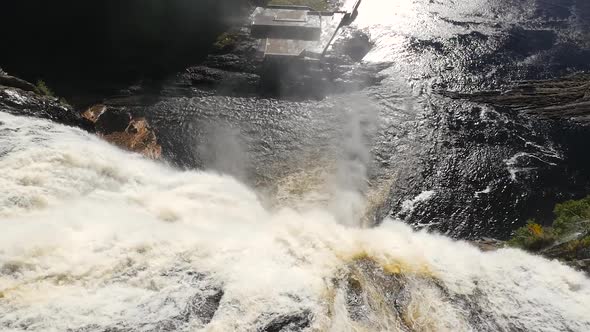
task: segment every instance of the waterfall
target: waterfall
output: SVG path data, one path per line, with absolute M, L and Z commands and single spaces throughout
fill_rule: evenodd
M 0 113 L 0 267 L 0 331 L 253 331 L 285 331 L 306 329 L 328 331 L 590 331 L 590 280 L 567 266 L 513 249 L 484 253 L 468 244 L 425 232 L 417 232 L 392 219 L 375 228 L 365 229 L 343 225 L 330 208 L 313 207 L 304 212 L 277 207 L 270 210 L 261 204 L 256 192 L 231 177 L 203 171 L 183 171 L 120 150 L 80 130 L 45 121 Z

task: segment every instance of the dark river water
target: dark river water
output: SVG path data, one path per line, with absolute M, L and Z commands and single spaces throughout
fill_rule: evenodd
M 344 186 L 367 194 L 371 212 L 366 224 L 379 223 L 384 216 L 398 217 L 419 228 L 428 227 L 455 237 L 507 237 L 513 229 L 532 217 L 550 223 L 553 203 L 582 195 L 590 190 L 590 157 L 585 149 L 590 132 L 587 127 L 563 121 L 552 122 L 519 114 L 512 110 L 442 97 L 440 91 L 468 92 L 506 88 L 521 80 L 559 77 L 590 69 L 590 4 L 583 0 L 464 0 L 446 1 L 424 0 L 364 0 L 354 26 L 368 33 L 375 45 L 363 62 L 388 62 L 381 84 L 350 93 L 331 95 L 322 100 L 293 101 L 267 98 L 218 96 L 197 90 L 184 97 L 162 97 L 155 105 L 135 107 L 134 112 L 146 115 L 160 131 L 159 137 L 170 160 L 181 167 L 204 167 L 229 173 L 258 188 L 276 202 L 293 195 L 301 198 L 323 186 Z

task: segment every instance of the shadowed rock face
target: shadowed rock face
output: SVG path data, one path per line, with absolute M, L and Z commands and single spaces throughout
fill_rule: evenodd
M 16 81 L 18 87 L 7 86 L 7 80 L 2 81 L 0 78 L 0 110 L 11 114 L 31 116 L 48 119 L 71 126 L 82 126 L 82 121 L 80 116 L 71 106 L 67 105 L 61 104 L 57 98 L 39 95 L 37 92 L 23 90 L 21 87 L 22 80 Z M 33 86 L 26 82 L 26 86 Z
M 504 91 L 486 91 L 467 94 L 462 94 L 443 92 L 443 94 L 453 98 L 463 98 L 478 102 L 488 103 L 500 107 L 508 107 L 514 110 L 534 114 L 548 118 L 567 118 L 582 122 L 590 122 L 590 75 L 586 74 L 580 74 L 558 79 L 529 81 L 521 82 L 511 89 Z
M 161 157 L 162 149 L 157 140 L 155 133 L 145 118 L 132 118 L 128 112 L 108 109 L 103 105 L 95 105 L 81 114 L 71 106 L 62 102 L 58 98 L 41 94 L 35 86 L 30 83 L 0 71 L 0 111 L 16 115 L 37 117 L 52 120 L 59 123 L 84 129 L 95 133 L 107 141 L 129 151 L 140 153 L 149 158 L 157 159 Z
M 248 5 L 248 1 L 232 0 L 182 0 L 78 1 L 74 0 L 54 1 L 23 0 L 3 4 L 0 29 L 3 33 L 3 50 L 0 56 L 0 64 L 9 72 L 30 81 L 42 78 L 59 91 L 59 84 L 72 84 L 71 81 L 89 84 L 102 80 L 110 82 L 120 80 L 133 79 L 139 76 L 157 76 L 175 68 L 181 68 L 187 64 L 197 62 L 208 53 L 210 46 L 224 29 L 240 16 L 241 10 Z

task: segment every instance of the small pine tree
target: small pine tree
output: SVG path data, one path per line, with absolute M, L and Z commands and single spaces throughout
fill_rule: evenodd
M 529 220 L 526 225 L 516 230 L 512 238 L 508 242 L 509 245 L 531 251 L 537 251 L 549 246 L 555 242 L 555 237 L 551 228 L 546 228 L 532 220 Z
M 43 80 L 37 80 L 36 85 L 36 86 L 40 93 L 46 96 L 54 97 L 55 95 L 53 91 L 49 88 Z

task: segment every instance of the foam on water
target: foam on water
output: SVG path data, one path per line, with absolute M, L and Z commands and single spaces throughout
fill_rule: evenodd
M 277 317 L 307 316 L 309 329 L 333 331 L 462 331 L 479 330 L 590 331 L 590 282 L 584 275 L 560 264 L 510 249 L 485 254 L 466 244 L 423 232 L 415 232 L 401 223 L 387 221 L 375 229 L 359 229 L 339 224 L 330 209 L 311 208 L 304 212 L 287 209 L 266 210 L 255 192 L 230 177 L 205 172 L 181 171 L 122 151 L 80 131 L 39 120 L 0 114 L 0 331 L 104 331 L 108 329 L 150 331 L 195 330 L 218 331 L 262 329 Z M 399 292 L 401 311 L 387 305 L 389 296 L 396 296 L 390 276 L 403 276 L 405 281 Z M 360 310 L 353 314 L 350 289 L 362 289 Z M 359 287 L 342 287 L 346 275 L 352 275 Z M 485 320 L 475 320 L 466 308 L 475 307 Z M 189 315 L 190 303 L 210 303 Z M 367 267 L 357 262 L 374 261 L 374 272 Z

